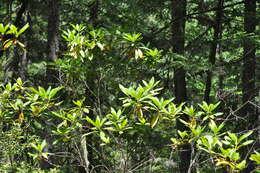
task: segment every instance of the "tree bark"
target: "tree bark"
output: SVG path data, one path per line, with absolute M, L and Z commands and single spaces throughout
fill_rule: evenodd
M 98 19 L 99 7 L 100 3 L 99 0 L 95 0 L 91 5 L 90 8 L 89 21 L 95 28 L 98 24 Z
M 31 44 L 32 39 L 31 34 L 32 36 L 32 31 L 30 27 L 27 32 L 24 34 L 26 38 L 24 42 L 24 45 L 26 49 L 27 50 L 23 51 L 20 61 L 20 68 L 19 75 L 24 81 L 27 80 L 27 69 L 29 58 L 29 48 Z M 28 9 L 25 14 L 24 23 L 29 23 L 29 26 L 31 23 L 31 16 L 30 11 L 31 7 L 28 7 Z
M 80 168 L 82 170 L 77 171 L 80 173 L 80 172 L 89 173 L 90 171 L 89 166 L 90 168 L 90 163 L 88 157 L 89 159 L 89 154 L 87 145 L 87 141 L 86 137 L 82 137 L 81 140 L 81 151 L 82 163 L 80 164 L 84 165 L 84 169 Z
M 48 3 L 49 10 L 48 23 L 48 29 L 47 48 L 47 58 L 49 62 L 53 62 L 58 58 L 59 46 L 59 39 L 58 41 L 59 35 L 59 0 L 49 0 Z M 57 71 L 53 70 L 53 67 L 50 65 L 48 65 L 47 72 L 47 77 L 50 83 L 57 83 L 58 79 Z
M 23 15 L 28 7 L 29 4 L 29 0 L 20 0 L 22 4 L 21 7 L 18 12 L 15 20 L 14 25 L 17 27 L 21 27 L 22 23 L 23 25 L 22 19 Z
M 216 57 L 220 52 L 220 40 L 222 36 L 222 26 L 223 10 L 224 0 L 219 0 L 218 2 L 216 14 L 216 18 L 214 26 L 214 35 L 212 43 L 210 50 L 209 59 L 210 64 L 214 67 L 216 61 Z M 204 95 L 204 101 L 208 103 L 210 102 L 210 95 L 212 82 L 213 72 L 210 70 L 208 70 L 206 74 L 207 74 L 206 81 L 206 85 Z
M 59 0 L 48 0 L 49 16 L 48 16 L 47 45 L 47 59 L 49 62 L 53 62 L 54 60 L 58 58 L 59 44 L 58 38 L 59 36 Z M 47 71 L 46 73 L 48 82 L 45 83 L 45 87 L 49 87 L 47 86 L 51 84 L 57 83 L 57 71 L 53 69 L 51 65 L 47 65 Z M 44 148 L 44 151 L 47 152 L 52 149 L 52 143 L 53 139 L 52 138 L 51 133 L 48 129 L 45 135 L 45 139 L 47 143 L 47 147 Z M 41 160 L 40 168 L 45 169 L 51 168 L 51 165 L 48 160 Z M 47 123 L 49 122 L 44 122 Z
M 247 37 L 244 42 L 244 46 L 243 65 L 242 84 L 243 86 L 243 102 L 245 103 L 248 101 L 254 101 L 255 95 L 255 70 L 256 56 L 255 58 L 256 46 L 254 40 L 252 40 L 252 38 Z M 255 32 L 256 24 L 256 0 L 246 0 L 245 3 L 245 8 L 244 29 L 247 34 L 252 34 Z M 247 111 L 247 112 L 252 113 L 251 111 Z
M 243 92 L 242 100 L 245 105 L 242 109 L 242 116 L 246 119 L 247 123 L 246 127 L 243 126 L 243 130 L 252 129 L 257 126 L 258 118 L 255 106 L 249 103 L 255 101 L 256 91 L 255 85 L 256 55 L 255 57 L 256 49 L 256 45 L 253 39 L 248 36 L 247 36 L 244 41 L 244 46 L 243 44 L 244 49 L 243 58 L 242 84 L 242 94 Z M 254 34 L 256 27 L 257 22 L 256 19 L 256 0 L 245 0 L 244 19 L 244 29 L 247 34 Z M 251 172 L 254 168 L 251 162 L 249 162 L 249 164 L 245 170 L 243 171 L 244 173 L 249 172 Z M 244 151 L 244 155 L 249 151 L 245 149 Z
M 186 18 L 185 20 L 186 12 L 186 7 L 187 3 L 186 0 L 172 0 L 172 20 L 174 21 L 172 24 L 172 44 L 173 52 L 179 54 L 184 55 L 185 31 L 185 26 Z M 180 104 L 183 102 L 187 101 L 186 81 L 185 78 L 186 73 L 184 68 L 183 67 L 179 67 L 175 69 L 174 70 L 174 88 L 175 100 L 176 104 Z M 182 146 L 180 154 L 180 160 L 179 167 L 180 173 L 187 173 L 189 169 L 191 156 L 191 148 L 189 144 L 187 144 Z M 181 122 L 177 122 L 177 128 L 182 131 L 186 129 L 186 128 Z M 183 119 L 188 119 L 187 115 L 183 115 Z

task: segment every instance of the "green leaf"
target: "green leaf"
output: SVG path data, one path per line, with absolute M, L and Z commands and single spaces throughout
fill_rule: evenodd
M 224 165 L 225 166 L 232 166 L 230 162 L 225 160 L 222 160 L 218 159 L 216 163 L 216 166 Z
M 50 91 L 49 96 L 50 99 L 54 97 L 63 87 L 57 87 L 59 88 L 55 88 Z
M 156 97 L 152 97 L 149 99 L 151 99 L 155 106 L 159 109 L 161 109 L 161 104 L 158 98 Z
M 87 108 L 83 108 L 83 112 L 87 113 L 88 114 L 89 113 L 89 109 Z
M 42 87 L 39 86 L 38 89 L 41 97 L 42 96 L 46 96 L 46 90 Z
M 155 115 L 152 120 L 150 124 L 151 127 L 153 128 L 157 123 L 159 119 L 160 115 L 159 113 Z
M 192 133 L 197 137 L 201 135 L 201 134 L 204 130 L 205 127 L 202 128 L 201 126 L 197 126 L 196 128 L 191 128 Z
M 142 117 L 138 117 L 139 122 L 143 125 L 147 124 L 146 123 L 146 119 L 145 119 Z
M 237 137 L 234 133 L 228 132 L 228 136 L 232 139 L 231 140 L 235 142 L 236 145 L 238 142 L 238 138 Z
M 41 148 L 42 150 L 46 147 L 47 143 L 46 140 L 43 140 L 41 144 Z
M 187 135 L 188 137 L 188 133 L 186 131 L 182 131 L 184 132 L 178 130 L 178 133 L 183 140 Z
M 48 153 L 45 153 L 45 152 L 41 154 L 43 158 L 44 157 L 46 160 L 48 157 Z
M 43 128 L 42 124 L 36 121 L 34 121 L 33 124 L 37 129 L 43 129 Z
M 40 95 L 38 91 L 35 89 L 31 87 L 28 89 L 38 95 Z
M 244 139 L 251 135 L 253 132 L 254 131 L 250 131 L 246 133 L 241 136 L 238 140 L 238 142 L 240 142 Z
M 76 106 L 81 107 L 82 106 L 82 102 L 78 100 L 76 101 L 73 100 L 73 102 Z
M 183 113 L 184 113 L 190 116 L 190 117 L 194 117 L 195 113 L 195 110 L 193 106 L 189 107 L 190 108 L 186 107 L 185 108 L 183 111 Z
M 218 132 L 219 131 L 224 127 L 225 123 L 224 122 L 220 124 L 218 128 Z
M 190 123 L 187 122 L 181 119 L 179 119 L 180 122 L 187 126 L 189 126 Z
M 218 128 L 214 121 L 212 119 L 209 124 L 210 129 L 215 133 L 213 134 L 217 134 L 218 130 Z
M 255 161 L 259 166 L 260 162 L 260 154 L 257 152 L 254 153 L 256 154 L 251 154 L 250 159 L 250 160 Z
M 32 148 L 34 148 L 37 152 L 38 150 L 38 146 L 36 144 L 32 143 L 30 144 Z
M 126 95 L 129 95 L 129 90 L 123 86 L 124 85 L 119 84 L 119 87 L 122 92 Z
M 27 23 L 24 27 L 23 25 L 23 29 L 22 27 L 16 35 L 16 37 L 17 37 L 23 33 L 23 32 L 29 28 L 29 24 Z
M 240 169 L 241 171 L 244 167 L 245 169 L 246 164 L 246 160 L 243 160 L 243 161 L 237 164 L 236 163 L 236 168 Z
M 87 116 L 86 119 L 88 122 L 94 126 L 96 126 L 96 123 L 91 119 Z
M 231 149 L 228 154 L 228 156 L 231 160 L 236 161 L 240 159 L 240 154 L 239 153 L 234 150 L 236 149 Z
M 105 136 L 105 134 L 102 130 L 100 133 L 100 137 L 102 141 L 106 144 L 109 144 L 110 142 L 110 138 Z
M 250 144 L 254 142 L 254 140 L 249 140 L 244 142 L 239 146 L 245 146 Z
M 2 24 L 0 24 L 0 33 L 2 34 L 6 33 L 6 32 L 9 28 L 10 24 L 8 24 L 5 26 Z
M 51 112 L 52 114 L 53 115 L 57 117 L 65 120 L 69 120 L 65 115 L 63 112 L 59 113 L 53 111 Z
M 16 80 L 16 83 L 20 86 L 24 85 L 23 84 L 22 80 L 23 79 L 19 78 Z
M 126 118 L 121 124 L 120 129 L 123 130 L 127 124 L 128 122 L 128 120 Z

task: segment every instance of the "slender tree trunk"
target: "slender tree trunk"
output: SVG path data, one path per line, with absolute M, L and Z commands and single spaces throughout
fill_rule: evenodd
M 173 21 L 176 17 L 178 19 L 172 25 L 172 44 L 173 52 L 179 54 L 183 55 L 184 53 L 185 30 L 185 25 L 186 19 L 185 21 L 186 9 L 186 0 L 172 0 L 172 15 Z M 175 100 L 177 104 L 187 101 L 186 84 L 185 77 L 185 73 L 186 73 L 183 67 L 180 67 L 174 70 L 174 78 L 175 94 L 176 98 Z
M 47 0 L 48 4 L 49 14 L 48 18 L 47 45 L 47 59 L 49 62 L 53 62 L 54 60 L 58 58 L 59 44 L 58 39 L 59 35 L 59 0 Z M 55 70 L 54 71 L 50 65 L 48 65 L 46 74 L 47 76 L 48 82 L 44 83 L 46 88 L 49 84 L 51 84 L 57 83 L 57 73 Z M 50 152 L 51 148 L 52 148 L 51 144 L 53 140 L 51 134 L 51 133 L 48 129 L 45 134 L 45 139 L 47 143 L 47 147 L 43 148 L 45 152 Z M 51 160 L 46 160 L 42 159 L 40 163 L 40 168 L 45 169 L 51 168 L 51 163 L 50 165 Z M 48 122 L 44 122 L 47 124 L 48 126 Z
M 8 16 L 7 19 L 7 21 L 11 21 L 12 9 L 13 0 L 9 0 L 7 3 L 7 12 L 6 16 Z
M 244 130 L 248 129 L 252 129 L 257 126 L 258 117 L 256 114 L 256 109 L 254 105 L 250 104 L 250 102 L 254 102 L 256 94 L 255 85 L 256 55 L 255 57 L 256 49 L 256 45 L 253 39 L 249 37 L 246 37 L 244 41 L 244 49 L 243 62 L 242 83 L 242 88 L 243 96 L 242 100 L 245 105 L 242 109 L 242 115 L 247 121 L 247 128 L 246 126 Z M 247 34 L 252 34 L 255 32 L 257 20 L 256 22 L 256 0 L 245 0 L 244 19 L 244 29 Z M 253 170 L 253 166 L 251 162 L 250 161 L 248 166 L 244 171 L 244 173 L 249 172 Z M 248 150 L 244 149 L 244 154 L 249 151 Z
M 254 101 L 255 97 L 255 70 L 256 56 L 255 58 L 256 46 L 254 40 L 251 38 L 247 37 L 244 42 L 244 46 L 243 65 L 242 84 L 243 86 L 243 103 L 245 103 L 248 101 Z M 245 3 L 245 11 L 244 28 L 246 33 L 248 34 L 252 34 L 255 32 L 256 24 L 256 0 L 246 0 Z M 249 113 L 250 115 L 253 111 L 248 107 L 245 111 Z
M 186 18 L 185 20 L 186 12 L 186 7 L 187 3 L 186 0 L 172 0 L 172 20 L 176 21 L 172 23 L 172 45 L 174 53 L 184 55 L 185 31 L 185 26 Z M 186 73 L 183 67 L 179 67 L 174 70 L 174 76 L 175 100 L 176 104 L 180 104 L 183 102 L 187 101 L 187 97 L 186 84 L 185 75 Z M 187 144 L 182 146 L 180 154 L 180 162 L 179 167 L 180 173 L 187 173 L 189 169 L 191 156 L 191 148 L 189 144 Z M 182 131 L 186 129 L 186 128 L 181 122 L 177 122 L 177 128 Z M 183 114 L 183 119 L 187 119 L 188 117 L 184 115 Z
M 5 72 L 6 74 L 9 70 L 12 71 L 12 77 L 13 79 L 17 78 L 20 74 L 18 73 L 19 71 L 19 64 L 21 56 L 19 54 L 17 49 L 15 49 L 14 52 L 14 56 L 11 60 L 7 66 L 5 70 L 7 72 Z M 20 9 L 18 10 L 14 24 L 17 28 L 21 28 L 25 22 L 24 22 L 23 18 L 28 8 L 29 2 L 29 0 L 21 0 L 21 4 L 22 2 Z
M 80 153 L 82 158 L 81 165 L 84 165 L 84 168 L 82 167 L 79 168 L 78 172 L 81 173 L 81 172 L 84 173 L 89 173 L 90 171 L 89 166 L 90 168 L 90 162 L 88 158 L 89 158 L 89 154 L 87 144 L 87 137 L 82 137 L 81 140 L 81 153 Z
M 29 0 L 20 0 L 21 2 L 22 3 L 20 8 L 18 12 L 15 20 L 14 25 L 18 27 L 21 27 L 23 23 L 22 19 L 23 15 L 26 11 L 26 8 L 27 10 L 29 4 Z
M 86 136 L 88 137 L 83 137 L 81 140 L 81 153 L 80 153 L 82 157 L 81 165 L 84 165 L 81 167 L 79 167 L 78 172 L 81 173 L 90 173 L 91 169 L 92 168 L 90 167 L 94 165 L 93 160 L 93 140 L 92 142 L 93 138 L 91 135 Z M 88 82 L 85 92 L 86 98 L 86 104 L 91 107 L 88 115 L 91 119 L 94 119 L 94 107 L 95 97 L 93 93 L 94 92 L 93 88 L 94 84 L 94 80 L 93 82 Z M 90 132 L 91 132 L 91 129 L 89 129 L 93 126 L 91 124 L 87 124 L 85 125 L 90 128 L 82 130 L 87 130 L 83 133 Z M 93 76 L 88 73 L 87 76 Z M 91 79 L 90 81 L 92 81 Z
M 54 61 L 58 58 L 59 46 L 59 39 L 58 41 L 59 35 L 59 0 L 48 0 L 49 15 L 48 18 L 48 31 L 47 50 L 47 58 L 49 62 L 53 62 Z M 50 83 L 57 83 L 58 79 L 57 71 L 53 70 L 53 68 L 52 66 L 48 66 L 47 71 L 47 77 Z
M 81 173 L 89 173 L 91 169 L 91 166 L 95 166 L 93 155 L 93 141 L 92 143 L 93 138 L 90 134 L 89 136 L 82 139 L 81 146 L 81 154 L 83 158 L 84 169 L 80 166 L 78 172 Z M 95 105 L 95 89 L 96 87 L 95 82 L 97 78 L 97 74 L 94 68 L 88 70 L 91 71 L 85 75 L 87 76 L 85 95 L 86 95 L 86 104 L 91 107 L 90 111 L 88 115 L 91 119 L 95 119 L 94 111 Z M 99 2 L 99 0 L 96 0 L 91 4 L 90 8 L 89 19 L 89 23 L 92 24 L 95 28 L 98 24 Z M 86 130 L 89 132 L 92 130 L 90 128 Z M 86 126 L 91 127 L 91 124 L 87 124 Z M 91 61 L 95 61 L 95 58 L 94 60 Z
M 19 72 L 20 74 L 19 76 L 23 79 L 21 80 L 26 80 L 27 67 L 28 63 L 28 52 L 26 51 L 24 51 L 21 57 L 21 58 L 20 64 L 21 68 Z M 25 41 L 24 45 L 26 46 L 24 47 L 28 47 L 28 41 Z
M 89 21 L 95 28 L 98 24 L 98 17 L 100 2 L 99 0 L 95 0 L 91 5 L 90 8 Z
M 216 61 L 216 57 L 219 52 L 220 54 L 220 41 L 222 34 L 222 24 L 223 12 L 223 8 L 224 0 L 219 0 L 218 3 L 217 7 L 218 9 L 216 12 L 216 18 L 214 26 L 214 36 L 210 51 L 209 57 L 209 61 L 212 66 L 213 68 L 214 66 Z M 206 74 L 207 74 L 206 81 L 206 86 L 204 96 L 204 102 L 205 100 L 208 104 L 210 101 L 210 95 L 212 82 L 213 72 L 210 70 L 208 70 Z
M 23 51 L 20 61 L 20 67 L 19 76 L 24 80 L 28 79 L 27 78 L 27 69 L 29 58 L 29 46 L 31 41 L 31 37 L 32 31 L 30 27 L 27 32 L 25 34 L 26 40 L 25 38 L 24 44 L 26 49 L 27 50 Z M 29 23 L 29 25 L 31 24 L 30 7 L 28 7 L 28 9 L 25 14 L 24 23 Z

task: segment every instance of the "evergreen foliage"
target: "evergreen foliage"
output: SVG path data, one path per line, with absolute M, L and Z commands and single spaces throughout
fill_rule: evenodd
M 111 1 L 97 0 L 14 0 L 0 2 L 0 146 L 0 172 L 12 173 L 43 172 L 118 173 L 206 173 L 210 172 L 225 173 L 260 173 L 259 111 L 260 105 L 259 88 L 260 84 L 259 47 L 260 33 L 259 26 L 260 16 L 259 3 L 255 0 L 231 1 L 217 0 L 130 0 L 115 0 Z

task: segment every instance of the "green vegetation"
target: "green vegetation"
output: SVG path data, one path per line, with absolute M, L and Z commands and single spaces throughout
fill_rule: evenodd
M 0 6 L 0 58 L 0 172 L 6 173 L 16 172 L 21 173 L 33 172 L 38 173 L 65 173 L 69 172 L 90 173 L 196 173 L 260 173 L 259 120 L 259 64 L 259 3 L 255 0 L 236 1 L 210 0 L 179 1 L 175 0 L 134 0 L 130 1 L 76 0 L 50 0 L 33 2 L 28 0 L 3 1 L 4 6 Z

